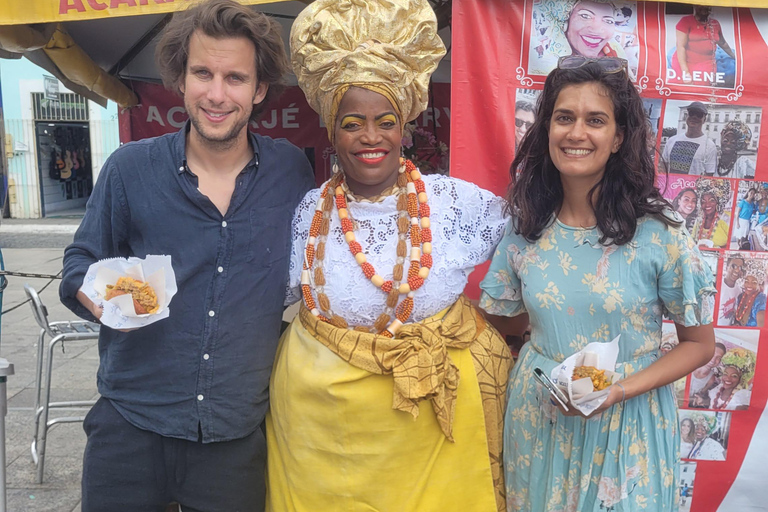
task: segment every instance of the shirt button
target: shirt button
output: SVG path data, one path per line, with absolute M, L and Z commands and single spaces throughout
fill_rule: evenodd
M 210 357 L 209 354 L 204 354 L 203 358 L 205 359 L 203 360 L 209 360 Z
M 202 401 L 204 398 L 205 397 L 201 394 L 200 393 L 197 397 L 198 402 L 199 401 Z
M 223 221 L 221 225 L 223 226 L 221 227 L 225 227 L 223 228 L 227 227 L 227 222 L 225 221 Z
M 221 266 L 220 265 L 217 269 L 217 270 L 219 273 L 223 272 L 224 268 Z
M 213 317 L 215 316 L 215 312 L 212 310 L 208 312 L 209 317 Z
M 179 169 L 179 171 L 184 171 L 185 169 L 184 165 L 183 167 L 182 165 Z

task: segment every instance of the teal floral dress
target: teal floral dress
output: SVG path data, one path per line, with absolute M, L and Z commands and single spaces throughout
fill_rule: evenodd
M 504 429 L 504 463 L 508 510 L 532 512 L 677 511 L 677 488 L 680 439 L 675 398 L 671 385 L 643 394 L 586 419 L 564 416 L 552 405 L 545 390 L 533 378 L 533 368 L 540 367 L 548 376 L 555 365 L 593 341 L 609 341 L 621 333 L 616 371 L 626 376 L 648 367 L 660 356 L 663 314 L 683 326 L 708 325 L 713 319 L 715 289 L 710 271 L 686 228 L 669 227 L 658 219 L 647 216 L 639 220 L 635 238 L 624 246 L 600 245 L 598 229 L 571 228 L 555 220 L 535 243 L 529 243 L 508 226 L 482 284 L 481 308 L 494 315 L 511 316 L 528 312 L 532 328 L 530 342 L 524 346 L 510 379 Z

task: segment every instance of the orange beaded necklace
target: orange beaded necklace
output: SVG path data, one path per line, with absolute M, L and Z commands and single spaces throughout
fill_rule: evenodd
M 302 293 L 306 307 L 319 319 L 342 328 L 348 327 L 346 321 L 331 311 L 330 302 L 324 292 L 325 279 L 322 270 L 326 241 L 330 225 L 330 213 L 335 203 L 344 235 L 350 250 L 366 277 L 378 288 L 389 295 L 387 302 L 388 312 L 381 315 L 371 331 L 392 338 L 410 316 L 413 310 L 415 291 L 422 286 L 432 266 L 432 239 L 429 217 L 430 213 L 425 185 L 418 170 L 410 160 L 401 159 L 398 180 L 401 192 L 398 202 L 398 210 L 404 210 L 398 220 L 399 235 L 398 250 L 398 261 L 395 266 L 392 280 L 385 280 L 367 260 L 360 243 L 355 240 L 354 227 L 347 205 L 343 184 L 343 173 L 338 173 L 327 183 L 320 195 L 312 221 L 306 246 L 301 281 Z M 406 253 L 405 234 L 410 230 L 411 246 L 410 263 L 406 281 L 400 284 L 402 277 L 402 262 Z M 311 295 L 313 277 L 320 308 Z M 398 305 L 399 294 L 405 294 L 406 298 Z M 392 307 L 396 317 L 390 324 Z M 330 318 L 323 314 L 320 309 L 330 314 Z M 332 190 L 336 197 L 330 195 Z

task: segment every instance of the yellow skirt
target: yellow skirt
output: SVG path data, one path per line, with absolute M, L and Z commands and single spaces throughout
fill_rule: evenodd
M 329 512 L 352 511 L 400 512 L 463 511 L 493 512 L 498 510 L 491 467 L 481 395 L 470 349 L 446 349 L 461 375 L 453 421 L 453 443 L 441 431 L 429 400 L 419 401 L 419 417 L 393 409 L 393 376 L 372 373 L 349 364 L 313 337 L 297 316 L 280 340 L 270 386 L 270 411 L 267 416 L 268 470 L 267 510 L 275 512 Z

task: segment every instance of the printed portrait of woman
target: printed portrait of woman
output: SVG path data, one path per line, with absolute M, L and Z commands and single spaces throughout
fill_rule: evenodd
M 723 34 L 722 23 L 713 17 L 713 9 L 709 6 L 693 6 L 693 13 L 681 17 L 667 13 L 666 17 L 668 54 L 667 83 L 722 87 L 733 87 L 734 83 L 736 55 Z M 728 22 L 732 30 L 732 18 L 728 18 Z M 726 9 L 719 13 L 725 16 Z
M 700 178 L 696 182 L 695 188 L 699 197 L 698 214 L 691 232 L 694 239 L 698 241 L 699 245 L 708 248 L 725 248 L 728 243 L 728 237 L 730 213 L 729 209 L 732 194 L 729 181 L 722 179 Z
M 749 406 L 756 361 L 755 353 L 744 348 L 738 347 L 728 350 L 721 360 L 722 370 L 720 378 L 720 384 L 709 391 L 710 403 L 708 408 L 718 410 L 746 410 Z
M 639 47 L 636 32 L 636 2 L 612 2 L 601 0 L 574 0 L 566 1 L 534 0 L 532 14 L 532 26 L 529 47 L 528 73 L 532 75 L 546 75 L 556 67 L 559 56 L 578 55 L 590 58 L 611 57 L 619 57 L 627 60 L 631 79 L 636 77 Z
M 737 298 L 734 315 L 733 325 L 745 327 L 763 327 L 765 314 L 766 302 L 765 286 L 766 282 L 766 260 L 759 258 L 750 258 L 745 260 L 742 272 L 741 287 L 742 291 Z
M 693 438 L 691 447 L 687 450 L 688 446 L 681 437 L 681 448 L 680 455 L 682 459 L 726 461 L 727 448 L 730 426 L 730 413 L 722 412 L 680 410 L 680 417 L 681 435 L 683 431 L 683 422 L 690 420 L 693 424 Z
M 731 120 L 723 127 L 720 133 L 720 152 L 717 170 L 717 175 L 733 178 L 754 178 L 756 167 L 756 153 L 747 151 L 752 138 L 752 130 L 745 124 L 738 120 Z
M 698 194 L 694 188 L 683 188 L 672 201 L 672 205 L 676 212 L 684 219 L 686 227 L 689 231 L 693 228 L 694 223 L 697 218 L 698 212 Z
M 688 418 L 683 418 L 680 423 L 681 441 L 680 453 L 686 455 L 690 452 L 693 447 L 695 437 L 694 436 L 695 427 L 692 419 Z

